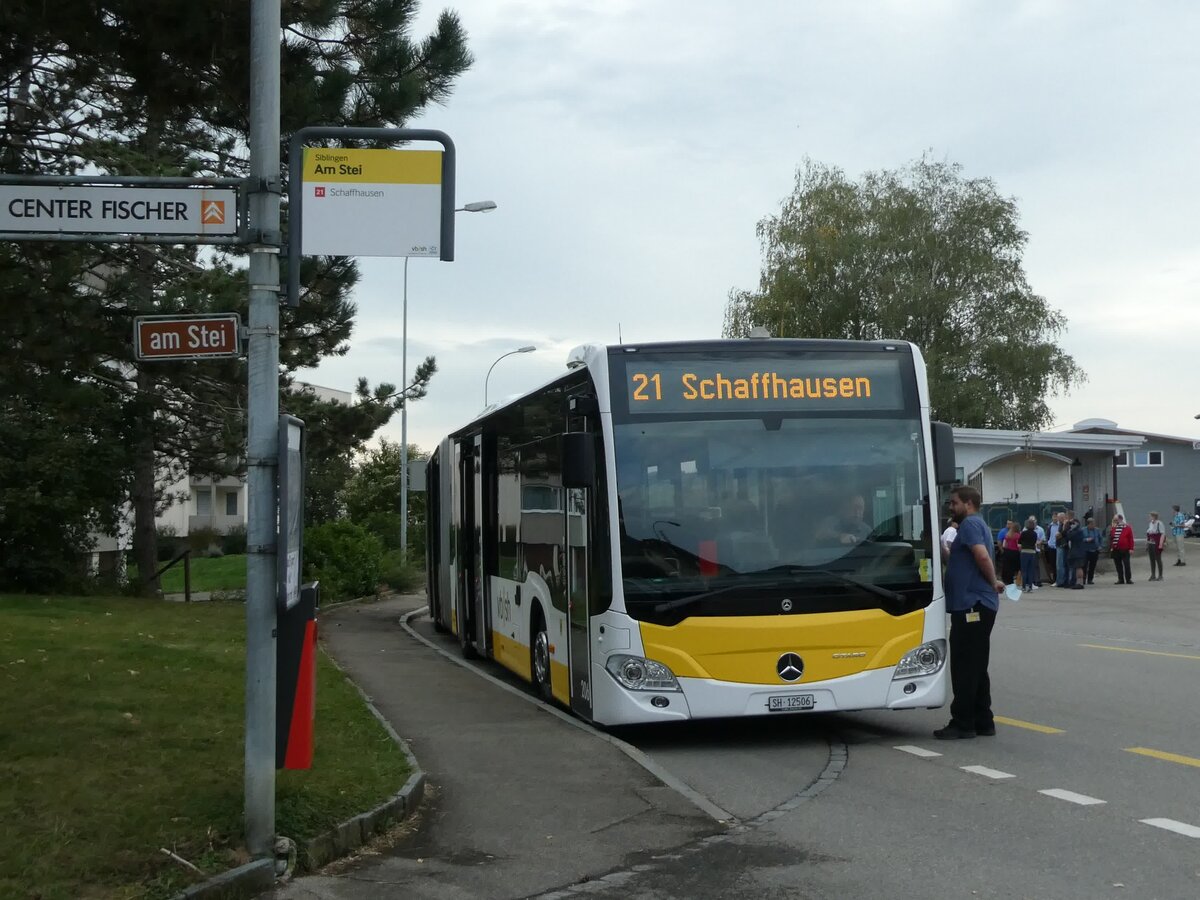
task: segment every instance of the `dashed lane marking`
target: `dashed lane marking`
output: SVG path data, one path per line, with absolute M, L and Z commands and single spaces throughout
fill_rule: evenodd
M 1133 648 L 1090 644 L 1084 644 L 1078 645 L 1086 648 L 1107 650 L 1157 656 L 1196 660 L 1200 660 L 1200 655 L 1193 655 L 1160 651 L 1152 651 Z
M 1134 747 L 1132 748 L 1125 748 L 1127 752 L 1138 754 L 1184 765 L 1200 768 L 1200 759 L 1183 755 L 1141 747 Z
M 979 775 L 996 780 L 1015 778 L 1015 775 L 980 765 L 972 765 L 959 767 L 964 771 Z
M 994 722 L 1033 731 L 1046 734 L 1059 734 L 1066 732 L 1062 729 L 1002 716 L 994 716 Z
M 1192 838 L 1200 838 L 1200 827 L 1165 818 L 1154 818 L 1139 820 L 1141 823 L 1166 830 Z
M 1039 790 L 1038 793 L 1051 797 L 1084 806 L 1093 805 L 1105 804 L 1106 801 L 1066 790 L 1062 789 L 1048 789 L 1044 790 Z
M 900 745 L 893 748 L 895 749 L 916 756 L 924 758 L 932 758 L 941 756 L 943 754 L 913 745 Z

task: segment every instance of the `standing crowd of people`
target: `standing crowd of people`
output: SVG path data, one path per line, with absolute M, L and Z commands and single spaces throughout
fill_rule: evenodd
M 1131 560 L 1138 547 L 1138 536 L 1122 514 L 1114 515 L 1107 528 L 1100 528 L 1090 510 L 1082 517 L 1077 517 L 1073 510 L 1057 513 L 1045 529 L 1032 515 L 1022 524 L 1009 520 L 996 537 L 994 551 L 999 580 L 1006 585 L 1019 581 L 1022 592 L 1028 593 L 1040 589 L 1045 581 L 1056 587 L 1080 590 L 1094 583 L 1097 564 L 1102 553 L 1109 553 L 1114 563 L 1117 585 L 1133 584 Z M 1149 581 L 1163 581 L 1163 557 L 1173 539 L 1176 556 L 1175 566 L 1185 566 L 1185 518 L 1178 505 L 1173 505 L 1171 523 L 1164 522 L 1157 511 L 1149 513 L 1144 545 L 1150 565 Z M 952 521 L 942 535 L 943 550 L 948 550 L 956 535 L 956 524 Z
M 999 609 L 999 597 L 1019 575 L 1023 592 L 1036 591 L 1041 585 L 1043 560 L 1057 587 L 1078 589 L 1093 584 L 1098 558 L 1106 550 L 1112 554 L 1119 584 L 1132 584 L 1130 557 L 1136 546 L 1134 530 L 1120 514 L 1113 517 L 1110 527 L 1102 531 L 1089 511 L 1080 519 L 1071 511 L 1056 514 L 1046 532 L 1032 516 L 1020 527 L 1010 519 L 994 541 L 980 510 L 981 498 L 977 489 L 963 485 L 952 489 L 948 503 L 951 519 L 940 540 L 947 611 L 950 615 L 949 662 L 952 696 L 949 723 L 932 734 L 941 741 L 996 735 L 989 674 L 990 638 Z M 1163 580 L 1162 555 L 1167 543 L 1167 526 L 1153 511 L 1146 526 L 1146 547 L 1151 566 L 1150 581 Z M 1176 566 L 1186 565 L 1184 546 L 1186 519 L 1175 504 L 1170 527 L 1177 554 Z

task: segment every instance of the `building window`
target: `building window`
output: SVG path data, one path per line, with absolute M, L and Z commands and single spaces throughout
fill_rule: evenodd
M 238 492 L 230 491 L 225 494 L 225 514 L 228 516 L 234 516 L 238 515 Z
M 1115 465 L 1118 467 L 1126 467 L 1129 465 L 1128 458 L 1128 451 L 1117 451 L 1115 455 Z
M 1159 450 L 1152 450 L 1150 451 L 1135 451 L 1133 455 L 1133 465 L 1136 467 L 1159 467 L 1163 466 L 1163 452 Z
M 966 480 L 965 475 L 965 467 L 956 467 L 955 470 L 954 480 L 955 484 L 960 485 L 965 484 Z
M 196 504 L 196 515 L 201 516 L 212 516 L 212 494 L 210 488 L 196 488 L 194 493 Z

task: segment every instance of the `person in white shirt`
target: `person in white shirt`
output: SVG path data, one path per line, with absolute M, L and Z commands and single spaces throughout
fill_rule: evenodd
M 951 520 L 946 528 L 941 535 L 940 541 L 942 549 L 943 560 L 947 557 L 949 553 L 950 546 L 957 537 L 957 528 L 955 523 Z

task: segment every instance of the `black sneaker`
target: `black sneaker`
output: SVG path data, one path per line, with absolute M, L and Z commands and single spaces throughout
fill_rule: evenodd
M 977 726 L 975 732 L 977 736 L 994 736 L 996 733 L 996 728 L 994 723 L 986 726 Z
M 943 728 L 933 732 L 933 736 L 940 740 L 974 739 L 977 733 L 972 730 L 965 730 L 952 723 Z

